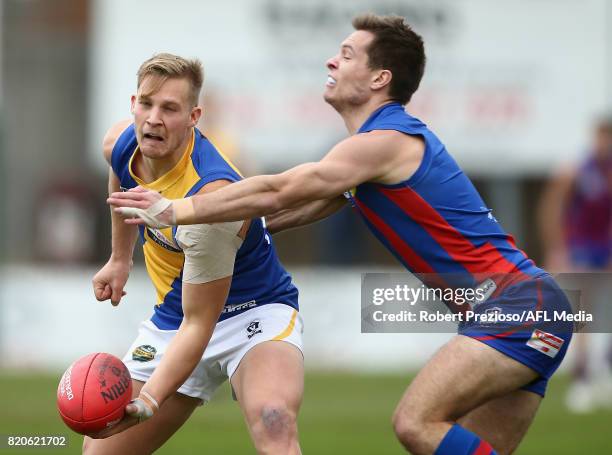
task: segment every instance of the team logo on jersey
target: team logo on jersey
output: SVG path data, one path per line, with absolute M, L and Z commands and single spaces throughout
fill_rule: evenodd
M 488 212 L 487 216 L 489 220 L 494 221 L 492 222 L 498 223 L 498 220 L 493 216 L 492 211 L 492 210 L 486 207 L 482 206 L 479 208 Z
M 551 334 L 538 329 L 535 329 L 526 344 L 530 347 L 552 358 L 556 356 L 564 343 L 563 339 Z
M 259 333 L 262 333 L 261 325 L 259 320 L 255 320 L 251 322 L 250 322 L 246 329 L 247 333 L 247 337 L 250 339 L 255 335 Z
M 156 348 L 150 345 L 142 345 L 136 348 L 135 348 L 132 354 L 132 359 L 141 362 L 145 362 L 153 360 L 157 351 L 156 352 Z

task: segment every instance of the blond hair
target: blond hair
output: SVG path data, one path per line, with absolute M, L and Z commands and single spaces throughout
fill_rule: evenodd
M 151 90 L 153 94 L 168 78 L 185 78 L 190 82 L 191 91 L 189 99 L 193 106 L 197 105 L 204 77 L 204 73 L 202 64 L 199 59 L 186 59 L 176 55 L 168 53 L 160 53 L 154 55 L 143 63 L 138 70 L 137 75 L 137 88 L 139 89 L 145 77 L 150 75 L 155 76 L 158 80 Z

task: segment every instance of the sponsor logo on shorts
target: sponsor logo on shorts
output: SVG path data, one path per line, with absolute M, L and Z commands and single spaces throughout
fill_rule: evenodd
M 132 354 L 132 359 L 141 362 L 145 362 L 153 360 L 157 351 L 156 352 L 156 348 L 150 345 L 142 345 L 136 348 L 135 348 Z
M 261 325 L 259 320 L 255 320 L 251 322 L 250 322 L 246 329 L 247 333 L 247 337 L 250 339 L 255 335 L 259 333 L 262 333 L 262 330 Z
M 492 279 L 488 278 L 473 289 L 475 289 L 475 295 L 473 299 L 467 301 L 473 310 L 479 305 L 484 302 L 488 300 L 497 289 L 497 285 Z
M 563 339 L 551 334 L 538 329 L 535 329 L 526 344 L 530 347 L 552 358 L 556 356 L 564 343 Z

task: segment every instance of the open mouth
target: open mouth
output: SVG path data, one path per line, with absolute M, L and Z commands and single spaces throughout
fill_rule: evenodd
M 143 137 L 146 139 L 156 140 L 157 141 L 161 142 L 165 139 L 163 137 L 154 133 L 144 133 Z
M 332 76 L 328 75 L 326 82 L 326 86 L 332 87 L 336 85 L 336 81 Z

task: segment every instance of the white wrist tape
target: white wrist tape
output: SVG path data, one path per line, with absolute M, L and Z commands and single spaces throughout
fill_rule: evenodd
M 151 395 L 147 392 L 146 391 L 141 389 L 140 394 L 149 400 L 156 410 L 159 410 L 159 405 L 156 399 L 154 399 L 152 395 Z
M 134 417 L 137 417 L 139 422 L 142 422 L 152 417 L 155 411 L 142 399 L 139 397 L 130 402 L 131 406 L 137 408 L 128 414 Z
M 121 214 L 126 217 L 139 218 L 143 220 L 148 226 L 160 229 L 172 226 L 160 220 L 158 216 L 168 208 L 172 203 L 172 201 L 166 198 L 162 197 L 152 205 L 152 206 L 145 210 L 139 208 L 125 207 L 118 208 Z
M 185 261 L 183 271 L 183 283 L 200 284 L 231 276 L 233 272 L 236 254 L 242 243 L 242 239 L 237 235 L 243 225 L 243 221 L 225 223 L 190 225 L 178 226 L 175 238 L 185 254 Z

